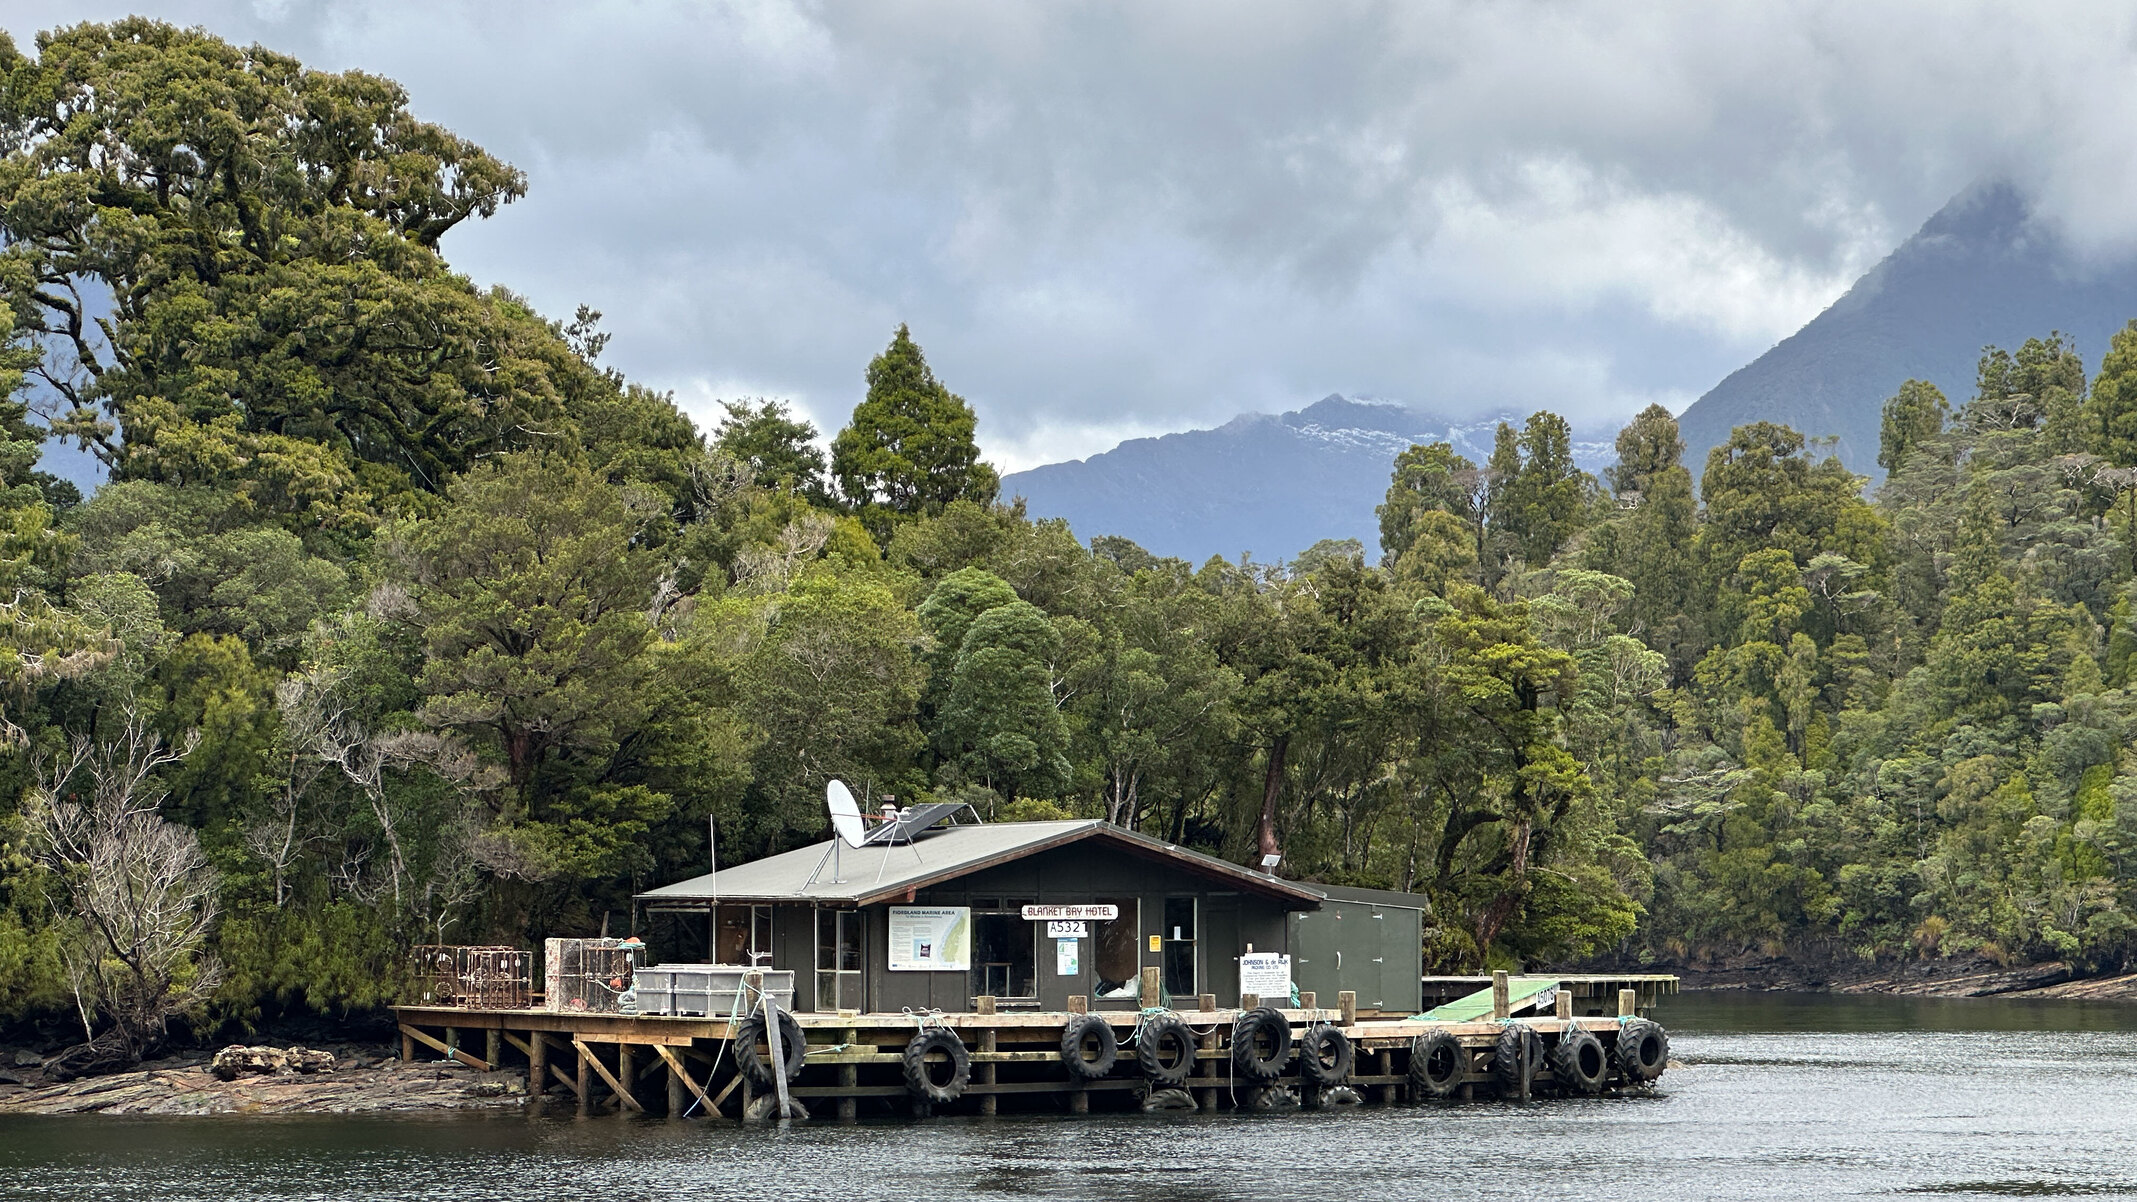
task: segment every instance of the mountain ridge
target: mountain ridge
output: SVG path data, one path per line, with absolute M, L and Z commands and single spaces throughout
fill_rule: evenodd
M 1331 393 L 1313 404 L 1280 414 L 1244 413 L 1219 426 L 1128 440 L 1105 452 L 1004 476 L 1001 495 L 1023 497 L 1032 516 L 1066 518 L 1079 537 L 1123 535 L 1154 553 L 1200 561 L 1211 555 L 1236 556 L 1244 552 L 1264 560 L 1289 559 L 1323 539 L 1355 538 L 1377 559 L 1378 527 L 1374 509 L 1384 497 L 1395 456 L 1415 443 L 1444 441 L 1480 465 L 1490 453 L 1499 421 L 1523 422 L 1526 414 L 1496 413 L 1460 420 L 1389 400 Z M 1615 457 L 1612 443 L 1581 437 L 1590 431 L 1576 429 L 1576 461 L 1593 472 Z

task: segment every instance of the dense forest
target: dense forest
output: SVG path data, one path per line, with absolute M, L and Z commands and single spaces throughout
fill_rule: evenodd
M 701 431 L 668 398 L 603 367 L 599 313 L 556 320 L 449 270 L 440 239 L 522 195 L 520 172 L 411 113 L 399 86 L 143 20 L 44 34 L 30 56 L 0 35 L 0 299 L 6 303 L 0 484 L 0 1021 L 70 1019 L 139 1053 L 169 1030 L 366 1010 L 391 999 L 408 945 L 592 933 L 638 889 L 705 870 L 709 818 L 726 864 L 819 839 L 827 778 L 882 796 L 968 799 L 993 819 L 1094 816 L 1243 861 L 1278 852 L 1288 876 L 1413 890 L 1430 898 L 1428 961 L 1449 970 L 1627 956 L 1685 964 L 1755 954 L 1875 961 L 1959 955 L 2114 966 L 2131 959 L 2137 764 L 2123 753 L 2137 699 L 2137 325 L 2116 338 L 2094 378 L 2060 336 L 1984 354 L 1976 395 L 1957 402 L 1910 381 L 1886 405 L 1878 491 L 1779 425 L 1742 426 L 1693 473 L 1669 413 L 1652 407 L 1624 429 L 1606 481 L 1575 469 L 1565 421 L 1539 411 L 1476 465 L 1441 445 L 1412 447 L 1394 463 L 1377 550 L 1329 541 L 1289 563 L 1157 559 L 1130 542 L 1027 517 L 977 454 L 974 417 L 902 327 L 857 377 L 851 421 L 828 441 L 778 401 L 737 400 Z M 48 438 L 94 451 L 110 475 L 90 497 L 36 468 Z

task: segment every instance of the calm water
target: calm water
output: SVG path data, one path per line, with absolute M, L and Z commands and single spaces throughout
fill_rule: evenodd
M 2137 1006 L 1708 994 L 1672 999 L 1663 1013 L 1678 1061 L 1656 1096 L 1278 1115 L 1032 1117 L 799 1125 L 785 1131 L 651 1120 L 504 1117 L 122 1119 L 100 1118 L 0 1119 L 0 1197 L 235 1202 L 253 1199 L 608 1200 L 663 1199 L 1107 1199 L 1191 1202 L 1225 1199 L 1599 1199 L 2080 1196 L 2137 1198 Z

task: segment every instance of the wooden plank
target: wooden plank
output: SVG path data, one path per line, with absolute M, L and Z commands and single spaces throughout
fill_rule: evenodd
M 678 1081 L 693 1093 L 708 1113 L 715 1117 L 726 1117 L 708 1094 L 691 1076 L 682 1061 L 672 1049 L 664 1045 L 655 1045 L 656 1052 L 666 1061 L 672 1080 Z
M 502 1033 L 502 1038 L 524 1056 L 533 1057 L 530 1043 L 522 1040 L 508 1030 Z
M 563 1085 L 583 1102 L 583 1092 L 580 1083 L 572 1076 L 565 1073 L 561 1067 L 552 1063 L 548 1067 L 555 1080 Z
M 591 1048 L 581 1040 L 572 1039 L 572 1046 L 581 1059 L 581 1066 L 590 1066 L 617 1096 L 622 1103 L 635 1111 L 643 1113 L 643 1108 L 631 1093 L 618 1079 L 594 1054 Z
M 723 1090 L 715 1097 L 714 1102 L 715 1106 L 726 1101 L 745 1081 L 745 1075 L 738 1071 Z M 747 1105 L 747 1096 L 745 1092 L 744 1104 Z
M 488 1066 L 480 1060 L 468 1054 L 449 1047 L 446 1043 L 404 1023 L 399 1025 L 404 1041 L 412 1039 L 447 1055 L 448 1057 L 479 1070 L 488 1071 Z

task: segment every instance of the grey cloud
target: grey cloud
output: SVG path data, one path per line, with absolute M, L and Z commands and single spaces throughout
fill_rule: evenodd
M 115 5 L 31 1 L 7 21 L 14 33 L 132 8 L 278 47 L 325 68 L 361 67 L 402 81 L 418 109 L 527 168 L 531 196 L 446 244 L 456 266 L 563 314 L 583 300 L 607 312 L 616 363 L 704 412 L 715 395 L 786 395 L 833 428 L 859 393 L 861 369 L 899 320 L 910 322 L 942 376 L 981 409 L 983 440 L 1015 465 L 1103 448 L 1114 435 L 1219 421 L 1243 409 L 1282 409 L 1339 389 L 1461 412 L 1544 404 L 1589 418 L 1690 398 L 1807 318 L 1952 193 L 1986 173 L 2014 174 L 2041 199 L 2044 214 L 2105 254 L 2137 241 L 2137 155 L 2130 152 L 2135 18 L 2119 6 L 1802 4 L 1318 3 L 495 5 L 383 2 L 264 5 L 184 0 Z

